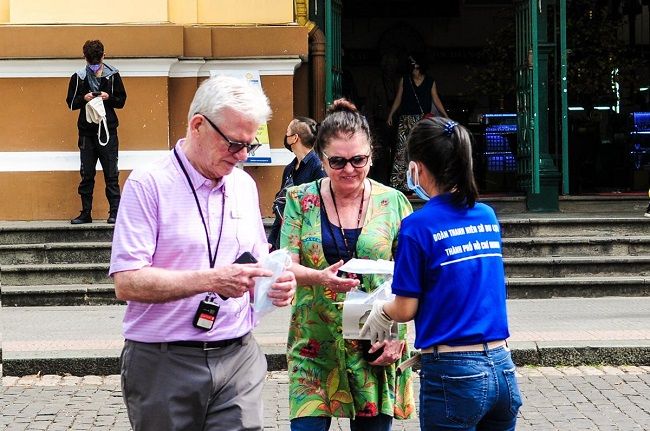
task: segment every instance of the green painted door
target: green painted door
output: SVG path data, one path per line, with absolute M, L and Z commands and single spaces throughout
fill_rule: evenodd
M 518 125 L 518 147 L 517 162 L 518 184 L 520 189 L 532 193 L 539 193 L 540 188 L 539 175 L 539 108 L 538 29 L 538 0 L 519 0 L 515 2 L 516 14 L 516 94 Z
M 326 104 L 330 104 L 334 100 L 342 96 L 342 58 L 341 35 L 342 0 L 325 0 L 325 22 L 326 44 Z

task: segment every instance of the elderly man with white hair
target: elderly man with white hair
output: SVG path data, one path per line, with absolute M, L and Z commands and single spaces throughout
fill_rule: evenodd
M 220 76 L 206 80 L 198 89 L 189 109 L 187 133 L 163 159 L 147 168 L 133 170 L 125 185 L 114 234 L 110 274 L 114 279 L 116 296 L 128 303 L 123 322 L 124 347 L 121 359 L 122 390 L 133 430 L 263 430 L 262 388 L 267 368 L 265 356 L 251 334 L 254 324 L 250 293 L 257 277 L 271 277 L 272 272 L 252 263 L 269 253 L 260 213 L 256 186 L 250 175 L 235 167 L 259 147 L 255 138 L 259 125 L 271 116 L 269 103 L 262 90 L 241 79 Z M 289 305 L 297 285 L 292 273 L 286 272 L 279 276 L 269 292 L 269 297 L 277 307 Z

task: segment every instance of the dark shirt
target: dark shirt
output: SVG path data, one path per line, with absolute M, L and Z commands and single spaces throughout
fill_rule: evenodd
M 273 250 L 279 248 L 279 240 L 282 221 L 282 216 L 286 199 L 286 189 L 291 186 L 298 185 L 314 181 L 325 176 L 320 159 L 312 150 L 304 158 L 296 170 L 296 165 L 299 159 L 295 158 L 284 169 L 282 177 L 282 186 L 280 190 L 276 195 L 273 207 L 275 218 L 268 240 Z
M 355 256 L 356 245 L 362 228 L 348 229 L 344 229 L 345 237 L 345 241 L 342 235 L 340 227 L 334 224 L 330 221 L 323 205 L 321 205 L 321 230 L 323 251 L 327 262 L 331 265 L 341 260 L 346 262 Z M 346 239 L 350 250 L 347 249 L 345 244 Z
M 432 77 L 426 75 L 422 83 L 417 87 L 409 74 L 403 77 L 403 90 L 400 108 L 400 115 L 422 115 L 431 112 L 432 102 L 433 102 L 431 94 L 432 88 L 434 81 Z
M 296 165 L 299 159 L 295 158 L 285 167 L 282 178 L 282 185 L 286 184 L 288 178 L 291 176 L 293 180 L 293 185 L 299 185 L 316 180 L 325 176 L 320 159 L 318 157 L 313 151 L 310 151 L 304 158 L 296 170 Z

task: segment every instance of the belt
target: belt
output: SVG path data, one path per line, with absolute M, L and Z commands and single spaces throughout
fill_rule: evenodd
M 174 346 L 188 347 L 195 348 L 199 348 L 203 350 L 209 350 L 223 348 L 235 344 L 242 344 L 243 340 L 246 335 L 239 337 L 235 338 L 215 341 L 180 341 L 168 342 L 167 345 Z
M 480 352 L 485 350 L 485 346 L 487 345 L 488 350 L 507 346 L 506 340 L 497 340 L 484 343 L 458 346 L 442 345 L 433 346 L 423 349 L 421 349 L 421 353 L 425 354 L 428 353 L 433 353 L 435 349 L 439 353 L 464 352 Z

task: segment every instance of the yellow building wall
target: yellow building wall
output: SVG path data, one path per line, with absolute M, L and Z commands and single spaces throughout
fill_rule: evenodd
M 271 65 L 261 77 L 262 85 L 273 107 L 273 118 L 267 123 L 272 150 L 281 149 L 286 127 L 294 114 L 294 71 L 277 65 L 288 60 L 297 64 L 308 55 L 308 29 L 298 25 L 274 26 L 215 26 L 165 24 L 159 25 L 0 25 L 0 96 L 13 102 L 0 105 L 0 162 L 23 152 L 39 163 L 50 152 L 65 153 L 66 161 L 73 160 L 71 165 L 53 159 L 52 164 L 34 171 L 25 168 L 29 163 L 13 165 L 0 164 L 0 202 L 10 203 L 0 206 L 0 220 L 68 220 L 78 214 L 80 204 L 77 189 L 79 181 L 76 119 L 79 111 L 71 112 L 64 102 L 70 75 L 82 65 L 81 46 L 88 37 L 100 38 L 108 49 L 107 63 L 122 62 L 121 71 L 128 96 L 126 106 L 118 112 L 121 161 L 140 151 L 158 152 L 166 150 L 185 134 L 188 107 L 199 83 L 207 77 L 207 71 L 220 67 L 217 63 L 244 62 L 251 60 L 263 70 L 265 62 Z M 283 165 L 273 166 L 262 165 L 245 167 L 257 182 L 263 216 L 272 216 L 271 204 L 280 185 Z M 103 221 L 108 213 L 102 171 L 97 171 L 92 218 Z M 121 185 L 129 174 L 129 168 L 120 169 Z
M 293 9 L 294 5 L 292 0 L 198 0 L 198 19 L 199 23 L 213 24 L 281 24 L 293 22 Z
M 47 24 L 72 23 L 95 24 L 124 23 L 151 23 L 168 22 L 168 0 L 162 0 L 117 0 L 112 0 L 106 3 L 89 2 L 85 0 L 9 0 L 10 24 Z
M 0 23 L 4 22 L 12 24 L 72 24 L 76 23 L 89 24 L 152 23 L 170 22 L 184 24 L 282 24 L 294 22 L 294 0 L 137 0 L 113 0 L 97 10 L 86 0 L 0 0 Z
M 9 0 L 0 0 L 0 23 L 8 23 L 9 21 Z
M 194 24 L 198 22 L 197 19 L 198 14 L 197 11 L 197 0 L 168 0 L 168 7 L 169 21 L 179 24 Z

